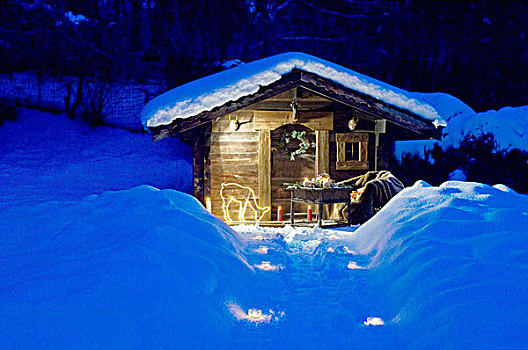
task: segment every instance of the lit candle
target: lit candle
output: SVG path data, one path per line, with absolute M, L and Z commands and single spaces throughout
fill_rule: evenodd
M 206 207 L 207 211 L 211 212 L 212 210 L 212 206 L 210 197 L 207 197 L 206 200 Z
M 312 210 L 311 205 L 308 205 L 307 212 L 307 221 L 310 222 L 312 221 L 312 212 L 313 214 Z
M 283 210 L 281 206 L 279 206 L 277 210 L 277 221 L 282 222 L 283 220 Z

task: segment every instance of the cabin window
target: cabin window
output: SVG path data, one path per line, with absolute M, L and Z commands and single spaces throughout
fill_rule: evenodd
M 336 170 L 357 170 L 368 169 L 368 133 L 338 133 L 336 135 L 337 155 Z
M 361 143 L 359 142 L 345 142 L 345 161 L 359 161 L 360 159 L 360 147 Z

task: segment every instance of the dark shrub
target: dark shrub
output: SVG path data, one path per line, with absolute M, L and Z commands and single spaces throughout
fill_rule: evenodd
M 19 111 L 19 110 L 15 103 L 10 101 L 4 100 L 0 100 L 0 126 L 2 125 L 5 120 L 9 120 L 14 121 L 18 117 Z
M 486 133 L 476 136 L 471 134 L 466 136 L 462 141 L 459 148 L 450 148 L 443 150 L 440 146 L 436 146 L 425 154 L 425 160 L 415 156 L 404 156 L 400 165 L 395 160 L 391 160 L 393 173 L 407 185 L 411 185 L 418 180 L 424 180 L 434 185 L 438 185 L 449 179 L 449 174 L 457 169 L 463 169 L 468 181 L 474 181 L 491 185 L 502 183 L 521 193 L 528 193 L 528 152 L 517 149 L 506 151 L 499 150 L 493 134 Z

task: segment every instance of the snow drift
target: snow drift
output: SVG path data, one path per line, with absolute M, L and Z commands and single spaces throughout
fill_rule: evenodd
M 251 270 L 240 253 L 241 245 L 235 234 L 221 221 L 207 214 L 204 208 L 193 197 L 171 190 L 161 191 L 142 185 L 130 190 L 90 196 L 79 202 L 48 202 L 33 206 L 11 206 L 0 212 L 1 232 L 0 254 L 2 261 L 0 268 L 0 344 L 5 348 L 187 348 L 226 344 L 232 321 L 228 318 L 225 303 L 233 298 L 244 296 L 244 281 Z
M 376 284 L 385 291 L 384 298 L 380 299 L 379 306 L 386 318 L 390 318 L 394 328 L 398 330 L 398 341 L 407 348 L 515 348 L 528 346 L 528 337 L 523 330 L 528 328 L 528 213 L 528 197 L 517 193 L 503 185 L 491 186 L 473 183 L 451 181 L 437 187 L 431 187 L 422 181 L 401 192 L 371 220 L 357 230 L 354 240 L 358 252 L 372 256 L 370 266 L 375 272 L 374 279 Z
M 290 232 L 287 239 L 278 231 L 254 228 L 251 232 L 238 234 L 207 212 L 194 198 L 172 190 L 158 190 L 147 186 L 90 196 L 80 201 L 54 201 L 31 205 L 6 206 L 1 212 L 0 275 L 0 343 L 7 348 L 160 348 L 334 347 L 407 348 L 527 347 L 528 337 L 524 331 L 528 326 L 528 198 L 500 185 L 495 187 L 473 183 L 448 182 L 437 188 L 422 183 L 401 192 L 372 219 L 354 232 L 305 229 L 306 236 Z M 297 241 L 306 239 L 306 250 L 289 248 L 304 246 Z

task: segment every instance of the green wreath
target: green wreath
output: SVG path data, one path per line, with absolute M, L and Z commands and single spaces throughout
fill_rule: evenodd
M 283 154 L 289 156 L 290 161 L 295 161 L 295 158 L 299 155 L 306 153 L 310 146 L 310 142 L 306 135 L 306 131 L 300 131 L 294 130 L 290 132 L 284 131 L 281 135 L 279 146 L 281 147 Z M 295 140 L 299 140 L 299 145 L 297 149 L 291 151 L 288 146 L 291 143 L 295 141 Z

